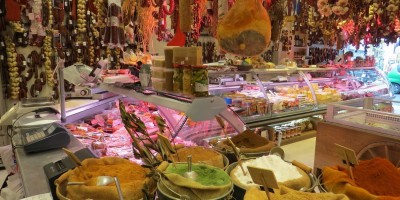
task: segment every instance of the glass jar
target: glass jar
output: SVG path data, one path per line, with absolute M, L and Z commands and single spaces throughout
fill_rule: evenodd
M 208 71 L 206 66 L 195 66 L 193 67 L 192 68 L 192 78 L 193 94 L 198 97 L 201 97 L 208 96 L 208 90 L 209 82 Z
M 183 71 L 182 86 L 183 94 L 187 94 L 191 95 L 193 93 L 192 80 L 192 70 L 191 66 L 185 66 L 183 67 Z
M 174 67 L 173 85 L 173 91 L 176 92 L 181 93 L 183 88 L 182 89 L 183 83 L 183 69 L 181 65 L 177 65 L 175 66 Z

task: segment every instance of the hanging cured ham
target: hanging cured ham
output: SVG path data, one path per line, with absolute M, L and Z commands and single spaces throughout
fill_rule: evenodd
M 233 7 L 229 11 L 219 24 L 217 31 L 217 38 L 220 46 L 225 52 L 243 56 L 254 56 L 263 53 L 266 48 L 269 44 L 271 37 L 271 22 L 267 12 L 259 0 L 237 0 Z

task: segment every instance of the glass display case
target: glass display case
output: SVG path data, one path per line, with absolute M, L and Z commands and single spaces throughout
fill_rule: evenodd
M 389 85 L 385 77 L 377 70 L 373 67 L 345 68 L 337 68 L 327 67 L 325 68 L 294 68 L 272 69 L 254 69 L 250 71 L 222 72 L 210 71 L 210 94 L 223 97 L 229 106 L 236 111 L 248 127 L 256 127 L 284 122 L 297 119 L 326 113 L 326 104 L 354 98 L 390 95 Z
M 367 97 L 329 104 L 327 110 L 326 121 L 332 122 L 366 130 L 370 130 L 375 131 L 379 133 L 384 133 L 393 138 L 399 139 L 400 127 L 400 101 L 397 101 L 389 99 L 371 97 Z

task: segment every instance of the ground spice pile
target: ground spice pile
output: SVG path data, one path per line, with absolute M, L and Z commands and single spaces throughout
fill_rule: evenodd
M 269 143 L 268 139 L 264 138 L 259 135 L 252 132 L 246 131 L 246 132 L 236 135 L 230 139 L 232 140 L 232 141 L 237 147 L 242 148 L 255 148 L 260 147 Z M 229 143 L 227 140 L 223 142 L 228 145 Z
M 370 160 L 362 161 L 355 167 L 353 171 L 356 184 L 358 186 L 365 189 L 369 192 L 375 195 L 380 196 L 400 196 L 400 172 L 389 160 L 377 157 Z

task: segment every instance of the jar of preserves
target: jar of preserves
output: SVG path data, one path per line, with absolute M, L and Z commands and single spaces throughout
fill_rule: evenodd
M 187 94 L 191 95 L 193 93 L 192 80 L 192 70 L 191 66 L 185 66 L 183 67 L 183 71 L 182 86 L 183 94 Z
M 201 97 L 208 96 L 208 90 L 209 82 L 208 71 L 206 66 L 195 66 L 193 67 L 192 68 L 192 80 L 193 92 L 194 96 Z
M 183 69 L 181 65 L 175 65 L 174 67 L 173 84 L 173 91 L 179 93 L 181 93 L 183 89 Z

